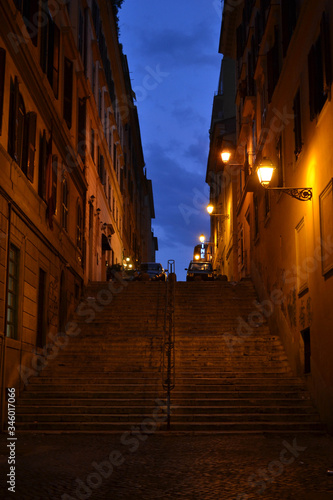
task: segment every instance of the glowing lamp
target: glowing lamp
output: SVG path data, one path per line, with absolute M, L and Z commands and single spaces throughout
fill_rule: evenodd
M 231 152 L 228 150 L 223 150 L 221 154 L 222 161 L 225 163 L 228 163 L 230 159 L 231 155 Z
M 264 158 L 257 168 L 257 174 L 260 182 L 262 186 L 268 186 L 271 181 L 273 173 L 275 168 L 270 159 Z

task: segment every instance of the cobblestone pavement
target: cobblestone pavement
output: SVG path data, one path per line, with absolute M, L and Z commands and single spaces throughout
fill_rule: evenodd
M 11 494 L 6 488 L 6 475 L 9 471 L 8 459 L 7 434 L 0 434 L 0 447 L 1 499 L 36 500 L 69 500 L 73 499 L 110 500 L 148 500 L 152 499 L 225 500 L 287 500 L 291 499 L 314 500 L 333 500 L 333 476 L 326 471 L 333 468 L 333 436 L 305 434 L 273 436 L 269 435 L 176 434 L 169 435 L 156 433 L 148 436 L 139 434 L 135 437 L 125 434 L 84 434 L 79 435 L 63 434 L 17 434 L 16 451 L 16 491 Z

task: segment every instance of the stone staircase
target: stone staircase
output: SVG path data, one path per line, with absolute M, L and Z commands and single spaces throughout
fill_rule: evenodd
M 77 432 L 122 431 L 129 430 L 151 416 L 157 405 L 155 400 L 164 394 L 161 384 L 161 366 L 165 308 L 166 283 L 158 282 L 133 282 L 116 287 L 109 305 L 110 296 L 105 283 L 93 284 L 87 288 L 81 314 L 74 318 L 82 332 L 79 335 L 70 339 L 69 343 L 38 377 L 31 377 L 26 389 L 21 395 L 17 409 L 17 430 Z M 159 413 L 164 412 L 160 404 Z
M 255 291 L 250 280 L 235 284 L 220 282 L 175 283 L 175 387 L 171 394 L 171 431 L 229 432 L 321 432 L 325 430 L 312 404 L 303 382 L 291 374 L 284 352 L 278 337 L 271 335 L 265 321 L 263 325 L 253 313 L 257 308 Z M 131 282 L 126 286 L 120 285 L 112 297 L 111 303 L 107 304 L 109 293 L 105 291 L 106 284 L 95 284 L 88 287 L 82 313 L 75 318 L 81 331 L 37 377 L 32 377 L 19 400 L 17 408 L 17 431 L 68 432 L 146 432 L 157 429 L 166 431 L 165 404 L 166 396 L 162 386 L 162 365 L 166 294 L 167 284 L 160 282 Z
M 323 431 L 324 428 L 312 403 L 308 392 L 302 380 L 292 375 L 279 337 L 271 335 L 264 316 L 259 314 L 259 304 L 251 281 L 246 280 L 236 284 L 216 282 L 177 283 L 175 302 L 176 346 L 176 382 L 171 401 L 174 406 L 172 416 L 172 429 L 180 431 L 189 430 L 232 432 L 292 432 Z

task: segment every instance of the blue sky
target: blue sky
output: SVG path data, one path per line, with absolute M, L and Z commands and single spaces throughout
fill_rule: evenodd
M 209 130 L 214 93 L 217 89 L 221 58 L 218 49 L 222 12 L 220 0 L 171 0 L 167 2 L 159 0 L 125 0 L 119 13 L 120 21 L 120 41 L 128 58 L 133 90 L 136 94 L 144 156 L 148 178 L 152 179 L 156 217 L 152 222 L 154 233 L 158 238 L 159 248 L 155 258 L 166 268 L 168 259 L 175 259 L 177 279 L 184 280 L 186 273 L 184 269 L 192 258 L 194 245 L 198 244 L 198 237 L 203 232 L 209 240 L 209 217 L 205 210 L 210 195 L 205 180 L 209 143 Z

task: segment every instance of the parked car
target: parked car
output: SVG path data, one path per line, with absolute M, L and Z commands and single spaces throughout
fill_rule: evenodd
M 166 281 L 167 278 L 166 273 L 160 263 L 151 262 L 147 262 L 145 263 L 141 263 L 137 279 L 144 279 L 144 275 L 148 275 L 150 280 L 157 281 Z
M 214 271 L 211 263 L 202 261 L 191 261 L 188 268 L 185 268 L 187 271 L 186 281 L 206 280 L 214 280 Z

